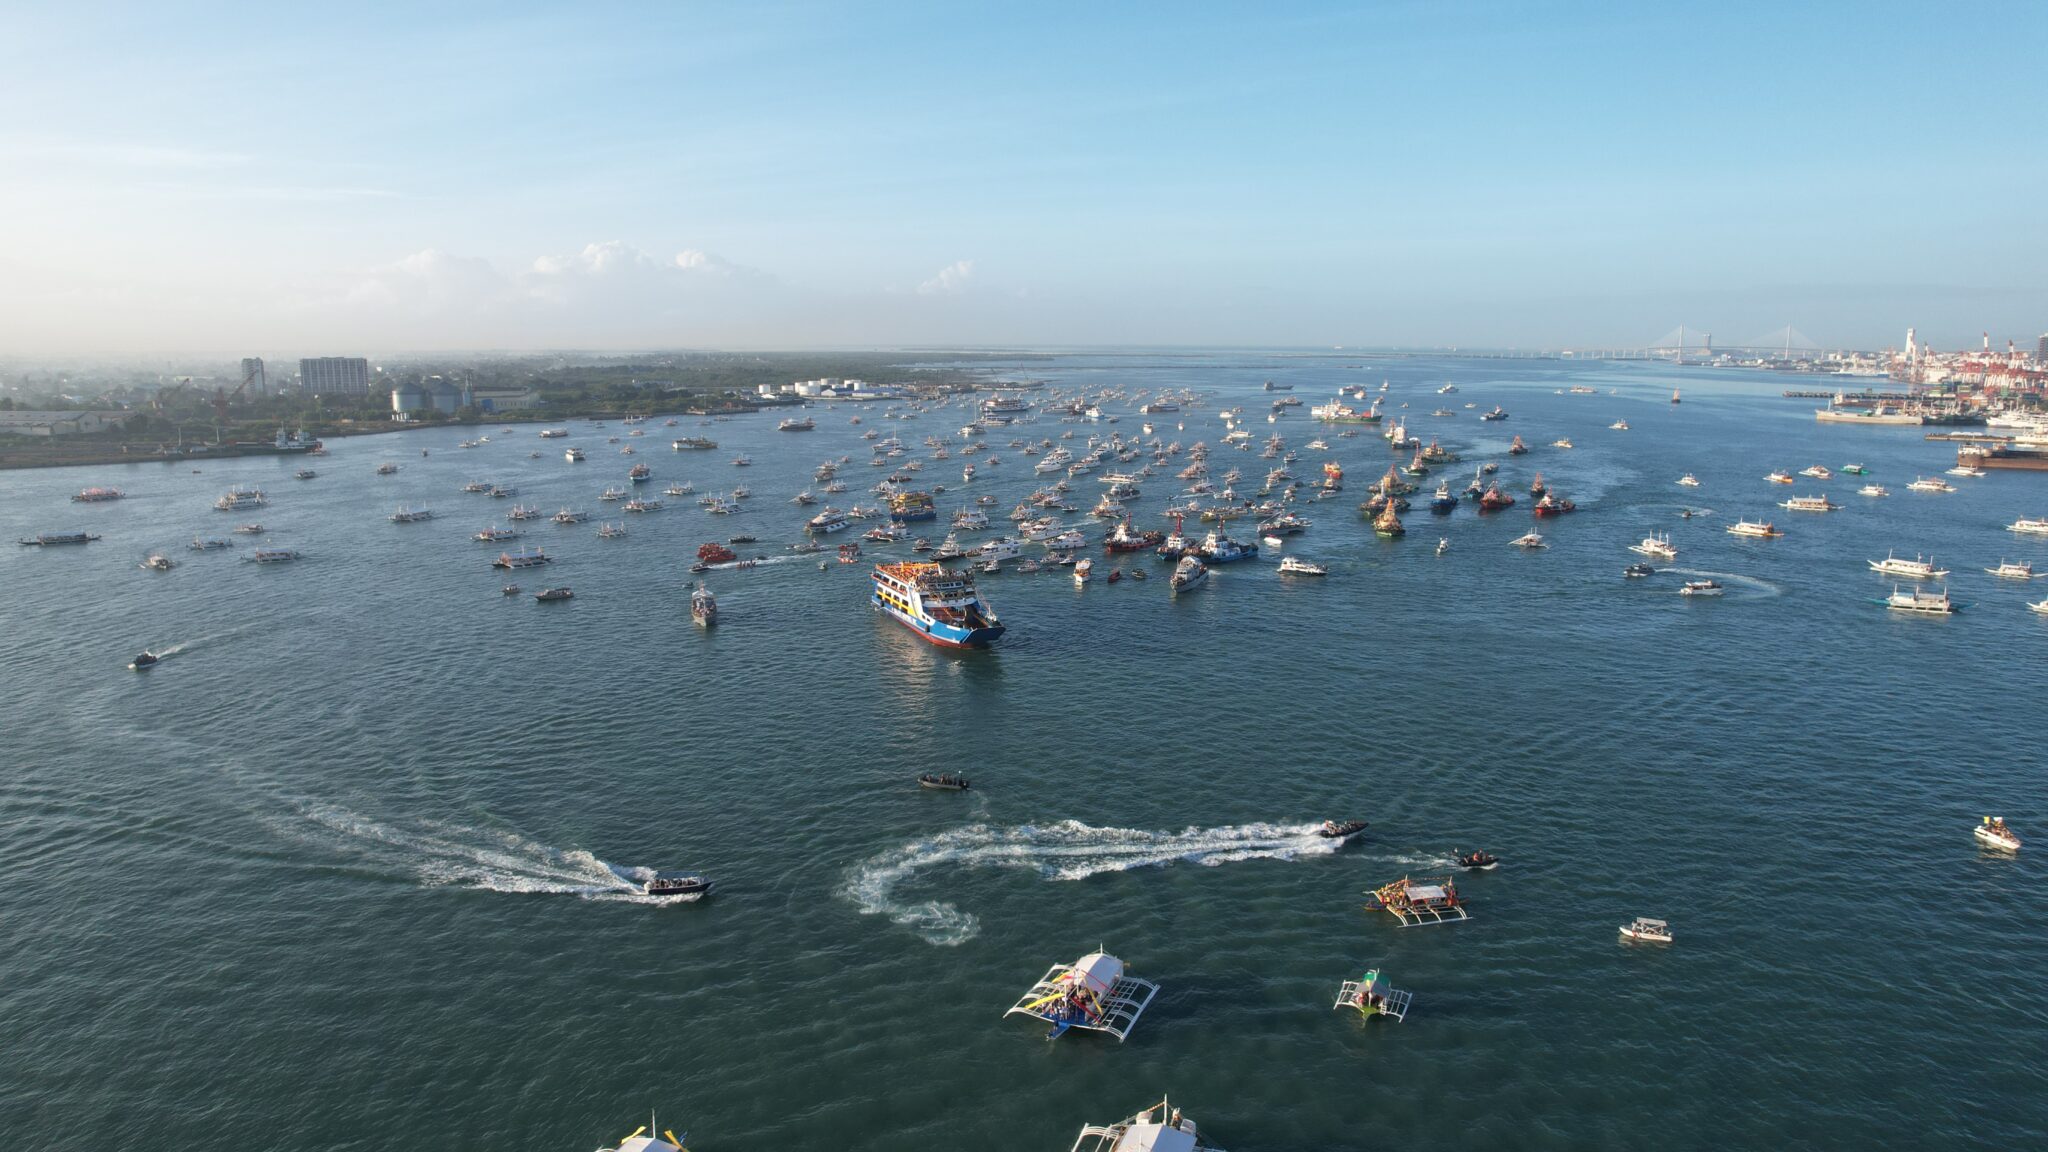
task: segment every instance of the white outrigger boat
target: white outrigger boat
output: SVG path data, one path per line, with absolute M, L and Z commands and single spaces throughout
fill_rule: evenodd
M 1619 930 L 1621 938 L 1641 942 L 1670 943 L 1674 940 L 1668 924 L 1665 920 L 1643 917 L 1638 917 L 1629 924 L 1621 926 Z
M 1379 968 L 1374 968 L 1356 980 L 1346 980 L 1341 986 L 1333 1009 L 1354 1008 L 1367 1020 L 1377 1017 L 1386 1017 L 1398 1022 L 1404 1021 L 1413 997 L 1411 992 L 1394 989 L 1384 983 Z
M 1895 585 L 1892 594 L 1885 599 L 1871 601 L 1890 610 L 1913 614 L 1932 615 L 1953 615 L 1960 607 L 1953 602 L 1944 586 L 1940 591 L 1930 592 L 1917 587 L 1902 589 Z
M 2011 830 L 2002 817 L 1984 816 L 1974 831 L 1974 836 L 1981 843 L 1990 847 L 2006 851 L 2018 851 L 2022 845 L 2021 839 Z
M 1667 535 L 1653 532 L 1637 544 L 1630 546 L 1629 550 L 1644 555 L 1666 560 L 1675 560 L 1679 551 L 1670 543 Z
M 1158 991 L 1157 984 L 1128 975 L 1122 960 L 1099 951 L 1083 956 L 1071 965 L 1053 965 L 1004 1015 L 1024 1014 L 1053 1024 L 1047 1039 L 1056 1039 L 1072 1028 L 1102 1032 L 1123 1041 Z
M 679 1137 L 671 1130 L 662 1130 L 660 1138 L 649 1134 L 658 1129 L 658 1122 L 651 1112 L 648 1124 L 637 1129 L 615 1146 L 600 1147 L 596 1152 L 688 1152 L 682 1143 L 687 1137 L 687 1133 Z
M 1872 571 L 1888 575 L 1916 579 L 1940 579 L 1949 575 L 1949 570 L 1937 568 L 1930 558 L 1918 555 L 1912 560 L 1902 559 L 1890 551 L 1883 561 L 1866 561 Z
M 1511 541 L 1511 545 L 1526 549 L 1540 549 L 1548 547 L 1547 540 L 1538 532 L 1532 531 Z
M 2035 576 L 2031 563 L 2026 561 L 2016 562 L 2002 560 L 1998 567 L 1984 570 L 1989 574 L 2006 579 L 2030 580 Z
M 1163 1098 L 1160 1103 L 1129 1118 L 1106 1126 L 1084 1125 L 1070 1152 L 1223 1152 L 1216 1146 L 1203 1142 L 1198 1134 L 1196 1124 Z

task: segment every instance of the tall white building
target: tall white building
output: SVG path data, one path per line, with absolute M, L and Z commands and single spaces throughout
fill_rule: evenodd
M 323 357 L 300 359 L 300 386 L 304 391 L 325 396 L 363 396 L 369 392 L 369 372 L 367 360 L 363 358 Z
M 250 357 L 241 359 L 242 378 L 240 391 L 249 396 L 253 397 L 266 394 L 268 390 L 265 364 L 261 358 Z

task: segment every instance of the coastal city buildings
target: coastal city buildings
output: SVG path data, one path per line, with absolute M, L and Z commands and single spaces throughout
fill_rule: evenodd
M 327 396 L 363 396 L 369 393 L 369 367 L 366 359 L 345 357 L 320 357 L 300 359 L 300 387 L 304 392 Z
M 241 384 L 238 391 L 245 395 L 259 396 L 267 393 L 267 375 L 264 361 L 256 356 L 241 359 Z

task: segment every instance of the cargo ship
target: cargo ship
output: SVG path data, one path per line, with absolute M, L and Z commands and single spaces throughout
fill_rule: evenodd
M 1958 450 L 1957 465 L 1989 469 L 2048 470 L 2048 441 L 2028 440 L 1988 444 L 1968 444 Z
M 890 518 L 899 523 L 934 520 L 937 514 L 933 497 L 929 492 L 912 491 L 897 494 L 890 499 Z
M 961 648 L 986 647 L 1007 630 L 979 595 L 969 574 L 951 571 L 936 562 L 907 561 L 877 564 L 873 571 L 873 605 L 937 646 Z
M 1379 424 L 1382 418 L 1376 404 L 1369 411 L 1361 412 L 1346 405 L 1341 400 L 1322 405 L 1311 408 L 1311 416 L 1316 420 L 1329 423 Z

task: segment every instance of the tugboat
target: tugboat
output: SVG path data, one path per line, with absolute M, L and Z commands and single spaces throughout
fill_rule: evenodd
M 1974 830 L 1975 839 L 1987 846 L 2002 850 L 2017 852 L 2022 845 L 2022 841 L 2007 825 L 2003 818 L 1986 816 Z
M 710 879 L 698 874 L 676 871 L 657 871 L 642 884 L 643 895 L 659 897 L 703 896 L 711 891 L 713 885 Z
M 1338 821 L 1334 820 L 1326 820 L 1318 828 L 1316 833 L 1318 837 L 1343 842 L 1363 831 L 1369 826 L 1368 822 L 1357 820 Z
M 1502 492 L 1496 483 L 1487 488 L 1480 498 L 1479 504 L 1482 511 L 1495 511 L 1512 506 L 1515 502 L 1514 497 Z
M 1436 490 L 1430 504 L 1431 513 L 1442 515 L 1454 512 L 1458 504 L 1457 497 L 1450 492 L 1447 482 L 1441 482 Z
M 1395 501 L 1390 500 L 1373 521 L 1373 528 L 1376 535 L 1385 539 L 1397 538 L 1405 534 L 1406 529 L 1398 517 Z
M 936 790 L 966 791 L 970 786 L 968 779 L 963 776 L 951 774 L 928 774 L 918 776 L 918 782 L 922 788 Z
M 1105 536 L 1105 549 L 1110 552 L 1138 551 L 1157 548 L 1165 539 L 1164 534 L 1154 530 L 1133 530 L 1127 517 Z
M 709 628 L 717 623 L 717 607 L 715 598 L 702 581 L 698 581 L 692 592 L 690 602 L 690 612 L 694 623 L 700 627 Z
M 1480 419 L 1484 421 L 1503 421 L 1509 418 L 1509 414 L 1502 408 L 1498 406 L 1488 412 L 1482 413 Z
M 1227 563 L 1256 557 L 1258 550 L 1257 545 L 1241 543 L 1233 540 L 1218 529 L 1211 531 L 1195 551 L 1209 564 Z
M 1527 454 L 1530 450 L 1517 434 L 1513 438 L 1508 450 L 1511 455 L 1518 455 Z
M 1490 870 L 1496 867 L 1500 861 L 1497 857 L 1482 851 L 1476 851 L 1469 853 L 1459 853 L 1454 848 L 1454 856 L 1458 865 L 1469 870 Z
M 1561 499 L 1553 492 L 1545 491 L 1533 508 L 1533 512 L 1536 517 L 1556 516 L 1570 513 L 1576 510 L 1576 504 L 1568 499 Z

